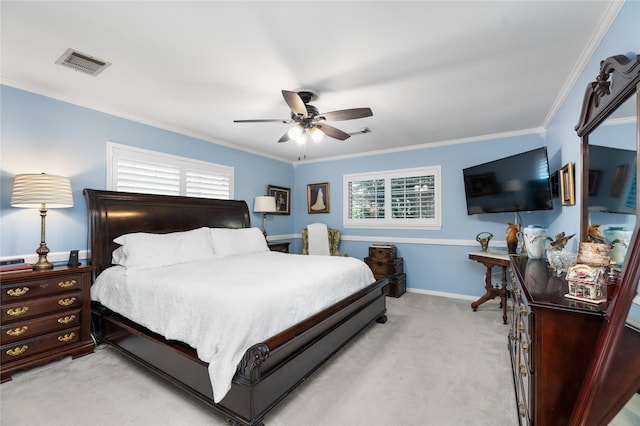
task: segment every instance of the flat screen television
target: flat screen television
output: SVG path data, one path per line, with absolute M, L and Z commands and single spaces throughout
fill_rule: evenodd
M 636 172 L 635 165 L 636 151 L 632 150 L 595 145 L 589 145 L 589 178 L 588 197 L 589 211 L 625 214 L 636 214 Z
M 540 148 L 463 169 L 467 210 L 468 215 L 488 213 L 494 213 L 545 210 L 553 209 L 551 184 L 546 147 Z

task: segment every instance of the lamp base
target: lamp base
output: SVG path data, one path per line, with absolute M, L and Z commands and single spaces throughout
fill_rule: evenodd
M 54 265 L 47 260 L 47 255 L 50 251 L 46 245 L 47 244 L 43 241 L 40 245 L 36 252 L 39 257 L 37 262 L 33 265 L 32 270 L 44 270 L 53 269 Z

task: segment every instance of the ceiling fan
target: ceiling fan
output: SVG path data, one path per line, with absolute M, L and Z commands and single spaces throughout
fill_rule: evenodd
M 321 114 L 315 106 L 308 103 L 317 98 L 317 94 L 309 90 L 303 90 L 297 92 L 282 90 L 282 94 L 285 101 L 291 110 L 291 119 L 264 119 L 234 120 L 235 123 L 252 123 L 267 122 L 296 123 L 296 125 L 288 130 L 277 142 L 283 142 L 294 140 L 300 144 L 304 144 L 307 139 L 307 135 L 315 142 L 321 141 L 325 135 L 340 140 L 345 140 L 352 135 L 325 123 L 325 121 L 341 121 L 362 118 L 372 116 L 373 114 L 370 108 L 357 108 L 334 111 Z M 367 133 L 371 131 L 366 127 L 366 131 L 356 132 L 357 133 Z

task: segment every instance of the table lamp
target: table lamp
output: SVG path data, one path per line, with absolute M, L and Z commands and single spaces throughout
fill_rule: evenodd
M 45 242 L 45 219 L 48 208 L 64 208 L 73 207 L 73 201 L 70 180 L 65 177 L 42 173 L 40 174 L 20 174 L 16 175 L 13 186 L 10 205 L 13 207 L 30 208 L 39 208 L 41 219 L 41 240 L 39 248 L 36 251 L 39 257 L 37 262 L 33 266 L 33 270 L 41 270 L 52 269 L 53 265 L 47 260 L 47 255 L 50 251 Z
M 266 221 L 266 217 L 267 213 L 272 213 L 276 212 L 276 208 L 275 197 L 271 196 L 256 196 L 254 202 L 254 212 L 263 213 L 263 232 L 265 239 L 267 238 Z

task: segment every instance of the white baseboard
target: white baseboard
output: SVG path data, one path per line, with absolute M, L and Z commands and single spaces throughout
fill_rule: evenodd
M 408 287 L 406 292 L 409 292 L 429 295 L 457 299 L 474 301 L 477 300 L 480 296 L 465 295 L 453 293 L 436 291 L 420 289 Z

